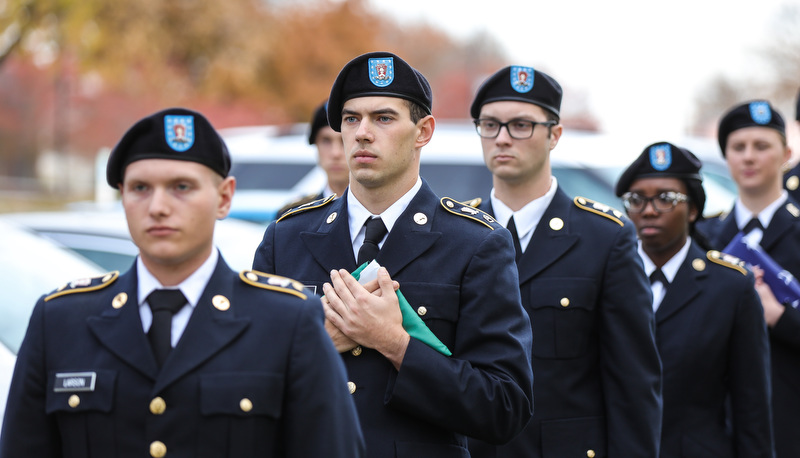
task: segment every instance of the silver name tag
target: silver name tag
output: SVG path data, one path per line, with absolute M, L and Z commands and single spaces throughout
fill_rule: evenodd
M 54 392 L 69 392 L 94 391 L 96 379 L 96 372 L 77 372 L 75 373 L 57 373 L 55 376 L 55 381 Z

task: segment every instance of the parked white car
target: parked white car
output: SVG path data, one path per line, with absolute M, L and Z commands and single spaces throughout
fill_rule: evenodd
M 4 413 L 8 391 L 17 353 L 24 337 L 31 312 L 39 297 L 73 280 L 100 275 L 107 271 L 55 242 L 38 235 L 18 225 L 5 221 L 0 221 L 0 289 L 2 296 L 0 303 L 0 379 L 0 424 Z
M 30 229 L 71 249 L 107 270 L 118 270 L 123 272 L 130 268 L 138 251 L 130 236 L 125 216 L 121 209 L 107 211 L 93 210 L 17 213 L 0 214 L 0 221 L 10 221 Z M 217 222 L 214 235 L 214 242 L 231 268 L 238 271 L 251 268 L 255 250 L 262 240 L 266 225 L 229 218 Z
M 277 209 L 299 197 L 319 192 L 325 186 L 325 175 L 316 165 L 316 153 L 314 147 L 307 144 L 307 124 L 298 124 L 282 130 L 274 126 L 227 129 L 220 131 L 232 155 L 232 174 L 237 177 L 237 191 L 232 206 L 231 217 L 267 222 L 275 218 Z M 705 214 L 712 214 L 731 208 L 737 189 L 730 177 L 715 140 L 691 137 L 642 139 L 632 135 L 620 136 L 566 129 L 558 145 L 551 153 L 552 172 L 568 195 L 581 195 L 622 210 L 622 201 L 613 194 L 616 181 L 623 171 L 647 145 L 660 141 L 668 141 L 691 150 L 704 162 L 705 189 L 708 195 Z M 421 175 L 438 195 L 463 200 L 488 196 L 492 186 L 491 175 L 484 165 L 480 141 L 471 120 L 437 121 L 435 132 L 429 144 L 421 149 Z

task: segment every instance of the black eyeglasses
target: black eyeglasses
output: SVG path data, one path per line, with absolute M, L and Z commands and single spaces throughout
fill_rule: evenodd
M 679 203 L 688 201 L 688 196 L 679 192 L 670 191 L 668 192 L 663 192 L 651 197 L 646 197 L 637 193 L 627 192 L 622 196 L 623 203 L 626 209 L 630 212 L 638 213 L 644 211 L 648 203 L 651 202 L 656 212 L 671 212 Z
M 545 125 L 550 126 L 558 124 L 555 121 L 537 122 L 519 119 L 514 119 L 504 123 L 493 119 L 478 119 L 474 121 L 478 135 L 484 138 L 496 138 L 504 126 L 512 139 L 526 139 L 532 136 L 536 125 Z

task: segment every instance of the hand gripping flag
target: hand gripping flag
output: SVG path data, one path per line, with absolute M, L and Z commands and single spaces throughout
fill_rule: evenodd
M 740 231 L 730 242 L 723 252 L 737 257 L 747 263 L 748 267 L 759 266 L 764 272 L 764 280 L 770 288 L 778 301 L 785 305 L 788 304 L 797 309 L 800 304 L 800 283 L 794 278 L 792 274 L 784 269 L 756 243 L 749 242 Z
M 421 341 L 431 347 L 435 350 L 447 356 L 452 356 L 451 352 L 433 333 L 413 309 L 400 290 L 396 290 L 397 295 L 402 316 L 402 325 L 409 335 Z M 379 266 L 377 262 L 373 261 L 372 262 L 363 264 L 352 273 L 353 277 L 361 283 L 364 284 L 376 278 Z

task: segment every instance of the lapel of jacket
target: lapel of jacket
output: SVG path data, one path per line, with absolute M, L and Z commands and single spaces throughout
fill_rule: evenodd
M 775 213 L 767 228 L 766 227 L 760 244 L 765 251 L 769 251 L 800 219 L 800 210 L 797 203 L 790 197 L 787 202 L 778 209 Z
M 719 233 L 713 237 L 713 241 L 714 249 L 723 250 L 730 242 L 739 231 L 739 229 L 736 223 L 735 212 L 735 207 L 727 214 L 726 214 L 724 219 L 720 219 L 719 223 Z
M 376 259 L 378 263 L 387 268 L 390 275 L 394 276 L 404 268 L 432 247 L 435 242 L 441 238 L 442 233 L 431 229 L 439 210 L 440 204 L 439 199 L 423 179 L 422 187 L 397 220 L 388 235 Z
M 315 230 L 304 231 L 300 233 L 300 237 L 310 254 L 326 273 L 334 269 L 346 269 L 351 272 L 357 268 L 350 237 L 347 208 L 347 199 L 350 192 L 346 192 L 344 196 L 333 201 L 328 206 Z
M 183 376 L 219 352 L 241 334 L 251 324 L 249 319 L 236 317 L 236 298 L 233 294 L 235 282 L 239 281 L 237 276 L 220 257 L 214 272 L 195 309 L 177 345 L 170 353 L 158 377 L 154 390 L 159 391 Z M 222 296 L 229 301 L 230 308 L 219 309 L 214 305 L 216 296 Z
M 579 238 L 577 233 L 573 233 L 571 214 L 574 209 L 574 205 L 569 197 L 559 188 L 550 204 L 537 225 L 528 246 L 519 261 L 518 265 L 520 285 L 524 283 L 555 262 L 570 250 L 577 242 Z M 555 220 L 560 220 L 562 224 L 550 224 Z
M 113 303 L 119 304 L 119 298 L 128 297 L 121 307 L 117 308 L 112 307 L 112 299 L 98 316 L 92 316 L 87 319 L 87 324 L 102 345 L 120 359 L 152 380 L 156 378 L 158 371 L 157 365 L 144 332 L 138 305 L 136 268 L 135 264 L 130 270 L 118 278 L 117 283 L 109 287 L 111 298 L 116 298 Z
M 656 312 L 656 322 L 660 323 L 676 313 L 690 303 L 701 291 L 703 283 L 708 274 L 705 270 L 707 263 L 705 259 L 705 252 L 693 241 L 687 254 L 687 257 L 681 265 L 674 279 Z M 703 262 L 694 263 L 698 259 Z M 702 265 L 702 270 L 697 269 Z

